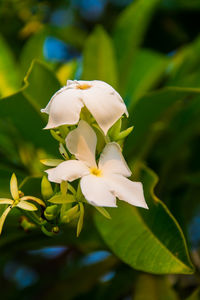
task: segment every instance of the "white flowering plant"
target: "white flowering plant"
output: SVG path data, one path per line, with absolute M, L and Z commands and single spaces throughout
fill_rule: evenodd
M 78 237 L 82 229 L 84 218 L 84 207 L 86 203 L 93 205 L 106 219 L 111 217 L 104 207 L 117 207 L 117 199 L 125 201 L 129 204 L 147 209 L 148 207 L 144 197 L 143 188 L 141 182 L 134 182 L 126 178 L 131 176 L 131 172 L 122 154 L 122 147 L 124 138 L 132 131 L 132 127 L 121 131 L 121 122 L 124 112 L 128 118 L 128 113 L 125 105 L 119 94 L 108 84 L 104 82 L 96 80 L 92 81 L 74 81 L 68 81 L 66 86 L 62 88 L 54 94 L 45 109 L 40 110 L 49 115 L 48 125 L 44 129 L 51 129 L 52 135 L 59 143 L 59 149 L 63 159 L 44 159 L 41 161 L 44 165 L 53 167 L 45 171 L 48 175 L 48 180 L 44 176 L 42 187 L 42 194 L 46 202 L 33 196 L 26 196 L 20 197 L 20 192 L 18 188 L 16 176 L 13 173 L 10 183 L 11 194 L 13 199 L 0 198 L 0 204 L 7 204 L 9 205 L 3 213 L 0 219 L 0 233 L 7 216 L 10 210 L 15 207 L 29 211 L 37 210 L 37 207 L 33 204 L 26 201 L 30 200 L 35 201 L 41 206 L 45 208 L 42 215 L 29 216 L 33 219 L 37 216 L 37 225 L 40 225 L 43 232 L 48 235 L 52 235 L 59 231 L 59 227 L 60 223 L 66 223 L 77 220 L 77 235 Z M 55 221 L 49 232 L 45 226 L 49 227 L 48 221 Z M 53 191 L 50 181 L 57 184 L 55 191 Z M 95 128 L 99 133 L 98 138 L 95 132 Z M 102 145 L 97 150 L 97 143 Z M 71 185 L 78 180 L 75 186 Z
M 111 17 L 106 27 L 89 25 L 89 31 L 84 28 L 52 28 L 45 25 L 20 42 L 21 47 L 13 56 L 6 41 L 0 35 L 0 217 L 1 281 L 9 273 L 16 275 L 17 260 L 37 271 L 37 286 L 44 298 L 95 299 L 130 299 L 134 289 L 133 299 L 156 297 L 160 299 L 184 299 L 199 281 L 199 275 L 192 275 L 199 266 L 200 237 L 199 232 L 199 160 L 198 156 L 199 134 L 199 87 L 200 43 L 199 38 L 174 53 L 165 54 L 157 50 L 161 47 L 144 48 L 139 46 L 154 44 L 156 39 L 151 28 L 144 37 L 154 9 L 162 4 L 162 11 L 166 1 L 152 0 L 135 0 L 123 11 L 116 22 Z M 52 41 L 52 35 L 55 43 L 72 43 L 82 54 L 67 61 L 49 61 L 45 58 L 46 48 Z M 36 23 L 34 18 L 17 34 L 11 45 Z M 52 251 L 52 247 L 61 254 L 47 262 L 47 253 L 36 251 Z M 93 264 L 88 259 L 91 253 L 101 255 L 102 251 L 106 256 Z M 30 298 L 30 290 L 24 289 L 19 297 Z M 172 30 L 174 43 L 176 34 L 185 37 L 179 30 Z M 27 16 L 27 10 L 19 11 L 19 18 Z M 33 287 L 33 299 L 40 299 L 41 293 L 35 293 Z M 24 7 L 27 1 L 11 1 Z M 113 276 L 106 284 L 104 274 Z M 43 1 L 33 1 L 45 9 Z M 188 274 L 188 281 L 178 274 Z M 179 291 L 180 297 L 174 296 L 174 290 Z M 108 13 L 112 5 L 115 1 L 109 1 Z M 17 58 L 18 65 L 13 62 Z M 153 33 L 153 39 L 148 37 Z M 82 3 L 88 1 L 74 1 Z

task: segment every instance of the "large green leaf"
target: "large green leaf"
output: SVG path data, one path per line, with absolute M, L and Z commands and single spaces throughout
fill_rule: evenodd
M 108 210 L 112 218 L 111 220 L 107 220 L 99 214 L 95 214 L 95 219 L 96 225 L 104 240 L 115 254 L 126 263 L 136 269 L 157 274 L 177 273 L 184 274 L 189 274 L 193 273 L 193 267 L 189 257 L 187 248 L 184 236 L 180 227 L 165 205 L 156 197 L 153 191 L 158 179 L 152 171 L 144 167 L 141 171 L 140 181 L 143 181 L 145 198 L 150 210 L 139 209 L 124 203 L 119 203 L 119 208 L 111 208 Z
M 88 80 L 92 80 L 96 79 L 105 81 L 115 87 L 116 87 L 117 83 L 117 76 L 116 67 L 115 56 L 111 39 L 107 34 L 102 27 L 98 26 L 91 35 L 90 35 L 85 44 L 84 52 L 83 69 L 83 79 Z
M 150 1 L 142 0 L 136 0 L 125 9 L 118 18 L 114 33 L 114 40 L 117 53 L 118 63 L 119 61 L 120 78 L 120 82 L 122 85 L 126 82 L 135 52 L 143 40 L 145 33 L 147 29 L 153 13 L 157 5 L 159 4 L 160 0 L 148 0 Z
M 199 51 L 200 53 L 200 37 L 197 37 L 192 43 L 187 45 L 179 50 L 172 58 L 170 66 L 168 70 L 170 76 L 167 84 L 170 86 L 180 86 L 178 85 L 191 87 L 190 84 L 192 84 L 193 86 L 192 80 L 189 78 L 194 76 L 195 74 L 199 72 L 200 62 Z M 186 81 L 189 79 L 189 82 Z
M 25 79 L 25 83 L 23 88 L 16 93 L 8 97 L 4 98 L 0 100 L 0 115 L 1 119 L 14 125 L 17 129 L 20 134 L 25 140 L 30 142 L 34 144 L 35 146 L 45 148 L 49 153 L 55 152 L 55 144 L 51 138 L 48 131 L 42 130 L 46 123 L 46 116 L 40 112 L 40 108 L 45 106 L 54 92 L 58 90 L 60 86 L 57 80 L 51 72 L 42 63 L 36 62 L 32 64 L 32 65 Z
M 19 71 L 17 67 L 17 65 L 14 59 L 13 54 L 8 46 L 2 36 L 0 36 L 0 96 L 7 96 L 11 94 L 16 91 L 16 89 L 20 87 Z
M 126 144 L 126 153 L 135 157 L 138 156 L 142 157 L 154 141 L 155 137 L 160 134 L 167 124 L 165 118 L 167 114 L 173 115 L 173 108 L 175 109 L 177 105 L 184 102 L 187 99 L 191 99 L 198 96 L 200 89 L 196 89 L 173 87 L 169 87 L 148 94 L 142 97 L 135 105 L 130 112 L 129 124 L 134 125 L 134 129 L 133 134 L 128 137 Z
M 138 51 L 132 64 L 130 68 L 130 74 L 127 80 L 125 90 L 125 97 L 126 103 L 129 109 L 130 110 L 138 100 L 142 96 L 150 89 L 154 87 L 157 83 L 161 82 L 164 74 L 169 63 L 169 59 L 167 57 L 156 52 L 145 49 L 141 49 L 143 50 Z

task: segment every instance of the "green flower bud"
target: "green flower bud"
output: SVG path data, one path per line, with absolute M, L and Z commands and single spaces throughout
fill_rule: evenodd
M 74 206 L 73 207 L 66 211 L 62 214 L 61 222 L 66 223 L 68 223 L 73 219 L 75 218 L 73 217 L 77 215 L 78 216 L 80 215 L 76 213 L 80 212 L 79 211 L 79 206 L 78 204 Z
M 41 183 L 41 192 L 44 199 L 47 200 L 51 198 L 53 194 L 53 190 L 51 184 L 48 180 L 46 176 L 43 176 Z
M 56 205 L 53 205 L 49 206 L 45 209 L 44 214 L 47 220 L 51 220 L 50 221 L 56 218 L 58 214 L 59 210 L 59 207 Z

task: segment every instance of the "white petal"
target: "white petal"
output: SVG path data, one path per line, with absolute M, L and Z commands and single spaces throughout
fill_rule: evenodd
M 16 206 L 20 208 L 25 210 L 32 211 L 38 210 L 38 209 L 34 204 L 21 200 Z
M 108 143 L 105 147 L 100 157 L 99 164 L 99 169 L 103 169 L 103 173 L 114 173 L 123 175 L 127 177 L 131 176 L 131 172 L 121 152 L 121 148 L 120 147 L 117 143 L 113 142 L 112 143 Z
M 81 189 L 84 196 L 89 203 L 95 206 L 114 207 L 116 207 L 116 199 L 114 195 L 110 192 L 109 187 L 106 183 L 102 177 L 95 176 L 91 174 L 83 177 L 80 182 Z
M 121 200 L 123 200 L 135 206 L 146 208 L 148 208 L 148 207 L 145 200 L 143 190 L 142 183 L 138 182 L 133 182 L 125 177 L 120 175 L 110 175 L 105 178 L 106 181 L 112 191 L 116 197 L 117 197 Z
M 83 90 L 83 94 L 82 98 L 84 103 L 93 116 L 96 120 L 98 124 L 105 134 L 106 134 L 109 128 L 126 112 L 127 112 L 126 107 L 122 99 L 118 93 L 110 86 L 103 82 L 98 81 L 94 81 L 92 87 L 88 89 Z
M 79 161 L 75 160 L 69 160 L 60 164 L 55 168 L 49 169 L 44 172 L 48 173 L 48 180 L 52 182 L 59 183 L 60 183 L 63 181 L 72 181 L 77 179 L 85 175 L 89 174 L 89 170 L 85 164 Z
M 47 126 L 44 128 L 47 129 L 54 128 L 65 124 L 70 125 L 77 124 L 80 116 L 80 112 L 83 106 L 84 106 L 83 103 L 80 98 L 80 91 L 77 89 L 73 89 L 65 87 L 60 90 L 54 95 L 45 109 L 41 110 L 41 111 L 46 113 L 49 114 L 49 118 Z
M 84 162 L 90 167 L 94 167 L 96 166 L 95 155 L 97 139 L 96 135 L 94 131 L 90 125 L 86 122 L 82 120 L 79 123 L 77 128 L 69 133 L 66 138 L 66 145 L 69 151 L 76 156 L 76 158 Z

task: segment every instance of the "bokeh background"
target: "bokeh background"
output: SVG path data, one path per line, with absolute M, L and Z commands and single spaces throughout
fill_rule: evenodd
M 24 233 L 20 226 L 18 213 L 6 222 L 3 234 L 0 238 L 0 299 L 100 299 L 147 300 L 200 299 L 198 295 L 200 261 L 199 257 L 200 235 L 200 212 L 199 197 L 200 193 L 199 152 L 199 114 L 200 108 L 198 95 L 200 88 L 200 0 L 148 0 L 144 1 L 116 0 L 58 0 L 54 1 L 18 0 L 0 0 L 0 96 L 10 101 L 10 105 L 0 105 L 0 186 L 1 198 L 9 195 L 9 177 L 14 170 L 20 181 L 27 176 L 34 176 L 34 180 L 25 184 L 24 189 L 37 191 L 38 182 L 43 170 L 39 160 L 46 156 L 52 157 L 58 155 L 55 144 L 49 133 L 40 131 L 43 126 L 42 120 L 36 127 L 37 118 L 29 112 L 29 106 L 23 105 L 26 98 L 33 102 L 32 94 L 40 99 L 43 107 L 56 89 L 65 84 L 67 79 L 102 79 L 113 85 L 122 95 L 130 111 L 129 125 L 135 125 L 135 129 L 124 145 L 125 155 L 133 169 L 144 162 L 157 173 L 160 179 L 156 189 L 156 194 L 166 204 L 178 221 L 184 231 L 197 271 L 195 275 L 176 275 L 158 276 L 136 271 L 111 254 L 91 220 L 86 220 L 81 238 L 76 239 L 73 228 L 69 227 L 61 237 L 49 238 L 41 234 Z M 52 71 L 57 81 L 46 74 L 47 69 Z M 25 90 L 26 85 L 29 80 L 33 82 L 32 86 Z M 119 24 L 126 14 L 125 26 Z M 128 16 L 128 10 L 133 16 L 133 23 Z M 176 91 L 170 92 L 169 87 L 177 87 Z M 136 2 L 134 13 L 131 5 Z M 13 102 L 20 97 L 20 102 Z

